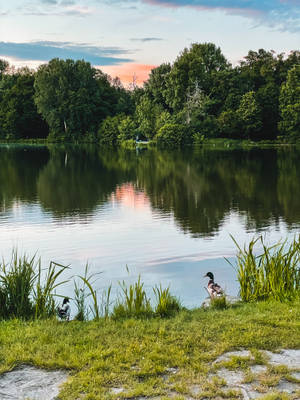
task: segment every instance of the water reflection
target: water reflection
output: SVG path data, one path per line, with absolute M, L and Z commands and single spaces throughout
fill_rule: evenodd
M 246 230 L 260 230 L 271 225 L 276 227 L 282 220 L 290 227 L 300 226 L 300 208 L 299 204 L 300 188 L 299 182 L 300 166 L 299 151 L 293 148 L 241 151 L 223 151 L 199 149 L 181 152 L 162 152 L 154 150 L 145 151 L 139 154 L 118 150 L 107 150 L 91 146 L 73 146 L 26 147 L 16 146 L 14 147 L 0 147 L 0 209 L 2 218 L 21 202 L 33 204 L 38 201 L 45 212 L 49 212 L 62 222 L 66 219 L 87 222 L 101 205 L 118 203 L 141 210 L 149 210 L 162 216 L 173 216 L 180 230 L 195 237 L 208 237 L 216 234 L 228 216 L 233 210 L 244 217 Z

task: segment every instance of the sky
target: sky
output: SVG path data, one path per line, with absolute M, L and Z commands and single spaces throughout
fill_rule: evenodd
M 55 57 L 63 58 L 84 59 L 112 76 L 119 76 L 126 86 L 135 78 L 139 84 L 146 80 L 150 70 L 164 62 L 172 63 L 183 49 L 192 43 L 212 42 L 221 47 L 223 54 L 235 65 L 251 50 L 265 49 L 288 53 L 292 50 L 300 50 L 300 0 L 12 0 L 8 1 L 0 0 L 0 58 L 4 58 L 17 67 L 26 66 L 35 68 Z

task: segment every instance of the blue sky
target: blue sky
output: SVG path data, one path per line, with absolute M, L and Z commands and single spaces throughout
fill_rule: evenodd
M 17 66 L 27 65 L 33 67 L 54 57 L 79 59 L 83 58 L 113 75 L 117 74 L 128 80 L 135 72 L 140 80 L 144 80 L 150 68 L 163 62 L 173 62 L 181 50 L 194 42 L 212 42 L 221 47 L 223 52 L 232 63 L 238 62 L 250 49 L 255 50 L 262 48 L 279 52 L 287 52 L 300 48 L 300 0 L 109 0 L 11 0 L 0 6 L 0 57 L 5 58 Z

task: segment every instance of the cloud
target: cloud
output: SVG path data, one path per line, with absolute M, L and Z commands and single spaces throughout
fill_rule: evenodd
M 136 83 L 141 86 L 148 78 L 150 73 L 153 68 L 158 67 L 155 65 L 141 64 L 131 63 L 115 66 L 109 66 L 101 68 L 103 71 L 113 77 L 119 77 L 124 85 L 128 85 L 133 82 L 133 78 L 135 75 Z
M 57 2 L 50 0 L 44 3 L 50 7 L 43 8 L 35 7 L 34 8 L 30 7 L 26 7 L 22 10 L 22 14 L 25 15 L 40 16 L 38 17 L 45 16 L 58 16 L 64 17 L 68 16 L 83 17 L 94 14 L 94 10 L 88 7 L 84 6 L 77 5 L 72 1 L 61 2 L 58 6 Z
M 200 11 L 220 10 L 233 15 L 239 15 L 250 18 L 260 24 L 264 24 L 277 29 L 295 32 L 300 31 L 300 0 L 141 0 L 142 2 L 147 4 L 172 8 L 187 7 L 196 9 Z
M 145 43 L 145 42 L 160 41 L 165 40 L 161 38 L 149 37 L 145 37 L 143 38 L 132 38 L 129 40 L 133 41 L 137 41 Z
M 99 47 L 86 44 L 81 44 L 69 42 L 36 41 L 36 42 L 23 43 L 7 42 L 0 42 L 0 57 L 11 57 L 18 60 L 26 60 L 30 61 L 37 60 L 43 62 L 48 61 L 53 58 L 58 58 L 65 59 L 70 58 L 76 60 L 83 59 L 94 65 L 117 65 L 121 63 L 131 62 L 133 59 L 120 57 L 119 56 L 124 54 L 128 54 L 128 51 L 117 47 Z

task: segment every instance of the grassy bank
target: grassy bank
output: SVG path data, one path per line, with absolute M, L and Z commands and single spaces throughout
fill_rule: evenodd
M 281 139 L 273 140 L 262 140 L 258 141 L 222 138 L 203 138 L 203 140 L 194 145 L 196 147 L 202 146 L 211 149 L 229 150 L 253 148 L 267 148 L 287 146 L 300 146 L 300 141 L 294 141 Z M 46 138 L 28 139 L 0 139 L 0 144 L 39 145 L 55 144 L 60 145 L 82 145 L 89 144 L 101 146 L 96 139 L 91 139 L 87 140 L 85 139 L 73 141 L 60 141 Z M 156 141 L 142 142 L 136 143 L 135 139 L 121 141 L 118 146 L 128 150 L 132 150 L 138 148 L 152 148 L 157 146 Z M 193 145 L 185 145 L 188 147 L 192 147 Z
M 221 379 L 209 380 L 209 375 L 217 368 L 212 363 L 218 356 L 227 351 L 239 348 L 250 349 L 256 361 L 245 358 L 236 358 L 226 367 L 248 371 L 251 364 L 265 364 L 266 360 L 261 355 L 260 350 L 266 349 L 270 350 L 300 348 L 300 304 L 297 300 L 293 302 L 267 302 L 240 304 L 225 310 L 205 310 L 181 311 L 175 317 L 168 319 L 155 318 L 151 319 L 100 320 L 85 322 L 72 321 L 68 323 L 52 319 L 26 322 L 18 320 L 0 321 L 0 373 L 7 371 L 22 363 L 31 364 L 49 369 L 62 368 L 69 370 L 70 378 L 62 388 L 60 396 L 61 400 L 91 399 L 139 398 L 139 396 L 182 399 L 191 394 L 193 385 L 201 385 L 201 392 L 195 398 L 221 398 L 240 399 L 238 393 L 227 392 Z M 270 367 L 260 383 L 262 394 L 271 391 L 282 376 L 291 379 L 286 369 Z M 114 394 L 111 388 L 123 388 L 123 393 Z M 291 399 L 296 397 L 283 397 L 273 397 L 273 399 Z M 247 378 L 251 380 L 250 371 Z

